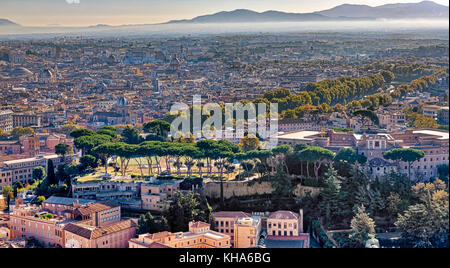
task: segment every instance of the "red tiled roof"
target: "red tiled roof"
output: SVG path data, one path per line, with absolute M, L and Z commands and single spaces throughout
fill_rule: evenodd
M 298 219 L 299 217 L 300 216 L 296 213 L 290 211 L 286 211 L 280 210 L 281 211 L 277 211 L 271 214 L 270 213 L 269 219 Z
M 214 217 L 218 217 L 233 218 L 246 218 L 250 217 L 250 215 L 244 212 L 240 211 L 218 211 L 220 212 L 215 212 L 213 213 Z
M 171 233 L 167 231 L 162 231 L 164 232 L 160 232 L 152 234 L 148 234 L 147 237 L 152 240 L 161 238 L 166 237 L 171 235 Z
M 108 235 L 112 233 L 118 232 L 129 228 L 136 227 L 135 221 L 131 220 L 124 220 L 117 223 L 102 227 L 84 226 L 77 223 L 70 223 L 65 226 L 64 230 L 72 233 L 79 236 L 89 239 L 96 239 Z
M 89 204 L 86 206 L 79 207 L 77 210 L 82 215 L 90 215 L 93 213 L 102 211 L 110 209 L 119 206 L 119 204 L 113 201 L 107 200 L 105 201 L 103 201 L 95 203 Z
M 192 225 L 194 228 L 205 227 L 209 227 L 210 225 L 210 224 L 203 222 L 197 221 L 199 222 L 193 222 Z

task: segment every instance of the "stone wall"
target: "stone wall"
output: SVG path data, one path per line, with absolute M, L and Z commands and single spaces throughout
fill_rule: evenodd
M 250 185 L 248 182 L 223 182 L 224 194 L 225 199 L 229 198 L 233 196 L 248 196 L 257 194 L 261 195 L 264 194 L 268 194 L 272 193 L 273 189 L 271 186 L 270 182 L 265 181 L 261 182 L 257 182 Z M 214 198 L 220 198 L 220 183 L 211 182 L 205 184 L 204 191 L 206 196 Z M 304 196 L 307 192 L 311 192 L 311 195 L 314 196 L 318 194 L 320 190 L 319 188 L 298 185 L 294 191 L 294 195 L 298 197 Z

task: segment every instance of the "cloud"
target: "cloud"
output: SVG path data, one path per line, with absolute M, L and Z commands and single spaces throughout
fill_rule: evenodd
M 80 4 L 80 0 L 64 0 L 69 4 Z

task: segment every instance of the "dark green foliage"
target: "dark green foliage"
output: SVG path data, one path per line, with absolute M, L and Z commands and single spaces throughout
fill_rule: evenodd
M 70 133 L 70 136 L 76 139 L 77 138 L 84 136 L 88 136 L 95 135 L 96 133 L 95 131 L 88 129 L 77 129 Z
M 351 148 L 341 148 L 336 155 L 335 159 L 333 160 L 338 161 L 344 161 L 353 164 L 356 162 L 357 162 L 360 164 L 365 164 L 367 160 L 367 157 L 364 156 L 357 153 L 355 149 Z
M 57 181 L 55 173 L 55 168 L 52 160 L 50 158 L 48 161 L 48 168 L 47 166 L 48 172 L 47 179 L 50 185 L 58 184 L 57 183 Z
M 170 208 L 166 211 L 164 216 L 167 218 L 170 228 L 171 232 L 184 232 L 188 230 L 188 223 L 191 221 L 201 221 L 205 222 L 210 223 L 212 209 L 208 204 L 206 199 L 204 196 L 190 191 L 185 193 L 180 192 L 176 192 L 174 195 L 173 201 L 171 204 Z
M 122 133 L 121 132 L 122 140 L 122 141 L 128 144 L 139 144 L 142 140 L 142 139 L 138 130 L 130 126 L 126 126 Z
M 166 218 L 164 217 L 157 218 L 153 216 L 149 211 L 148 213 L 141 215 L 138 220 L 138 227 L 136 233 L 139 234 L 152 233 L 156 233 L 165 231 L 169 231 L 169 226 Z

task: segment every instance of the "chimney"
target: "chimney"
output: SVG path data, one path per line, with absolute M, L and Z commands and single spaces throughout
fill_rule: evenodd
M 299 212 L 299 233 L 303 233 L 303 209 L 300 209 Z

